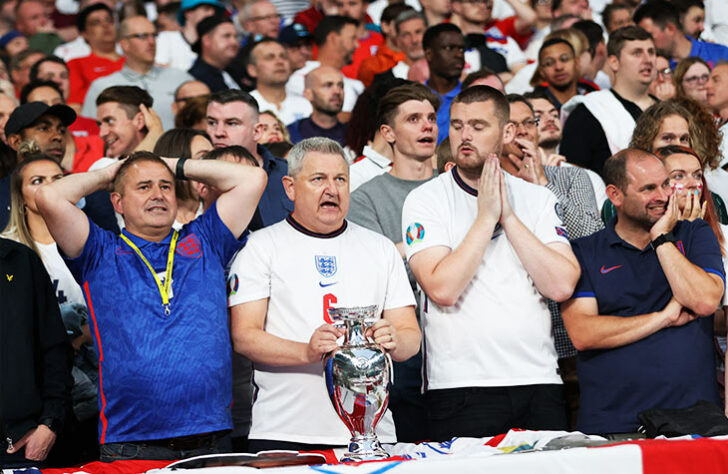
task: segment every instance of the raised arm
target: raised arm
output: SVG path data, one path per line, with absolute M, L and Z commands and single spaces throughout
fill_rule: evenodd
M 92 193 L 109 187 L 112 183 L 121 162 L 118 162 L 108 167 L 95 171 L 69 175 L 61 179 L 40 187 L 36 195 L 36 203 L 47 225 L 50 232 L 60 249 L 70 258 L 74 258 L 80 255 L 86 243 L 89 233 L 88 217 L 76 205 L 80 199 Z
M 485 161 L 478 191 L 478 214 L 470 229 L 458 247 L 453 249 L 441 246 L 425 249 L 413 255 L 409 260 L 410 267 L 418 282 L 430 299 L 440 306 L 451 306 L 455 304 L 475 274 L 482 261 L 501 213 L 501 202 L 498 178 L 500 171 L 496 157 L 492 156 Z
M 344 331 L 328 324 L 324 324 L 315 330 L 308 343 L 298 342 L 278 337 L 265 331 L 264 327 L 268 306 L 268 298 L 264 298 L 231 307 L 231 331 L 235 351 L 244 355 L 252 361 L 272 366 L 295 366 L 311 364 L 322 360 L 325 354 L 337 348 L 336 338 L 342 336 Z
M 683 325 L 697 318 L 685 311 L 681 304 L 673 298 L 661 311 L 628 317 L 608 315 L 599 315 L 597 301 L 594 297 L 580 297 L 570 299 L 561 305 L 562 316 L 566 330 L 575 348 L 581 351 L 593 349 L 607 349 L 623 346 L 640 340 L 666 327 Z
M 217 201 L 217 211 L 222 221 L 235 236 L 240 236 L 247 227 L 256 209 L 267 182 L 267 173 L 261 168 L 255 167 L 244 164 L 217 160 L 187 160 L 184 164 L 184 173 L 186 177 L 213 186 L 222 192 Z M 172 170 L 176 170 L 177 158 L 164 158 Z
M 511 209 L 507 194 L 505 179 L 500 175 L 501 196 L 503 209 L 501 219 L 501 223 L 508 239 L 539 292 L 543 295 L 557 302 L 566 301 L 572 294 L 581 273 L 578 262 L 569 245 L 558 242 L 544 244 L 524 225 Z
M 513 9 L 516 14 L 516 18 L 514 23 L 514 27 L 517 33 L 523 35 L 527 34 L 532 31 L 537 21 L 537 15 L 527 2 L 522 2 L 519 0 L 506 0 L 507 2 Z

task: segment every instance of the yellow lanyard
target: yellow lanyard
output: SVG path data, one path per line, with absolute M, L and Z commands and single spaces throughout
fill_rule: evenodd
M 171 286 L 174 255 L 178 236 L 178 232 L 175 230 L 172 237 L 169 248 L 166 268 L 164 286 L 160 281 L 156 273 L 151 265 L 136 245 L 122 233 L 120 236 L 137 254 L 149 269 L 159 290 L 164 308 L 165 315 L 170 315 L 170 308 L 169 297 Z

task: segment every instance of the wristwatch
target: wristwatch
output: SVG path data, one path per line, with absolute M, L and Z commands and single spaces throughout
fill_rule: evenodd
M 652 241 L 650 242 L 650 246 L 651 246 L 653 250 L 655 250 L 661 245 L 667 242 L 675 242 L 675 238 L 671 232 L 663 234 L 662 234 Z
M 58 425 L 58 421 L 55 419 L 50 417 L 46 417 L 41 420 L 39 424 L 45 425 L 46 426 L 53 432 L 57 434 L 59 426 Z
M 187 178 L 184 173 L 184 165 L 188 158 L 179 158 L 176 165 L 175 175 L 176 179 L 181 180 L 187 180 Z

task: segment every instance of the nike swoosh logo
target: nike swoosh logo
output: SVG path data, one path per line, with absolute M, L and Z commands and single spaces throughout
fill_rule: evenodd
M 606 274 L 614 270 L 622 267 L 624 265 L 618 265 L 607 268 L 604 267 L 604 264 L 599 271 L 603 274 Z
M 319 285 L 323 288 L 331 286 L 336 284 L 339 282 L 335 282 L 327 283 L 319 282 Z

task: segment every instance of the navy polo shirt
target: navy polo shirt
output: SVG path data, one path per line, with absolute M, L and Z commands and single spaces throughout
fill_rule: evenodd
M 266 187 L 260 200 L 258 206 L 259 215 L 262 221 L 262 227 L 266 227 L 285 219 L 289 213 L 293 211 L 293 204 L 286 194 L 282 182 L 282 178 L 287 175 L 288 171 L 287 161 L 281 158 L 276 157 L 269 152 L 265 147 L 257 144 L 257 151 L 263 162 L 263 167 L 268 175 L 268 179 Z
M 636 342 L 612 349 L 580 351 L 578 355 L 578 374 L 581 393 L 579 417 L 577 429 L 586 433 L 611 433 L 634 432 L 639 428 L 638 413 L 651 408 L 685 408 L 700 400 L 718 401 L 713 344 L 713 316 L 699 318 L 683 326 L 666 328 Z M 596 297 L 599 315 L 629 317 L 662 310 L 672 297 L 671 289 L 654 250 L 649 245 L 644 249 L 638 249 L 621 239 L 615 231 L 616 217 L 600 232 L 572 241 L 572 248 L 580 263 L 582 274 L 572 297 Z M 691 262 L 710 273 L 715 273 L 725 279 L 719 244 L 711 228 L 702 220 L 678 222 L 673 231 L 676 246 Z

